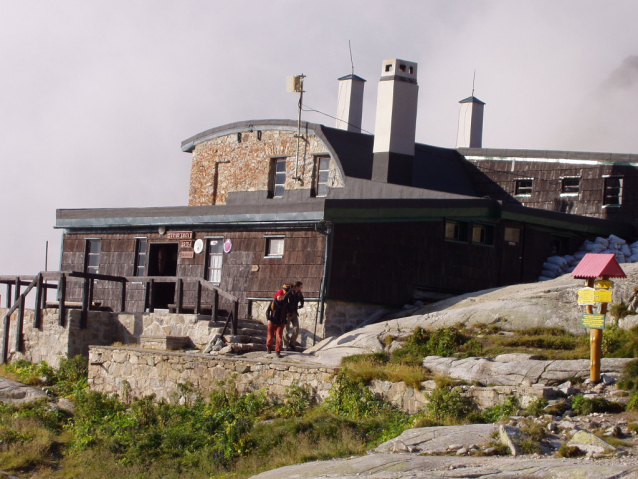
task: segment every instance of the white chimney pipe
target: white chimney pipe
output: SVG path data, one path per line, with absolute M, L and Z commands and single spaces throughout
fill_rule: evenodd
M 336 128 L 361 133 L 363 100 L 364 87 L 366 80 L 356 75 L 352 74 L 339 78 L 339 90 L 338 99 Z
M 416 63 L 398 59 L 383 60 L 381 77 L 378 89 L 378 93 L 373 152 L 374 154 L 372 180 L 409 185 L 412 180 L 412 166 L 415 149 L 415 140 L 418 92 Z
M 473 96 L 471 96 L 460 101 L 461 106 L 459 118 L 457 140 L 456 148 L 482 148 L 483 116 L 485 103 Z

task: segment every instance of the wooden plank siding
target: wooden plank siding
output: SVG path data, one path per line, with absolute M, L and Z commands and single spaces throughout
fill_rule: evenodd
M 336 224 L 335 228 L 330 271 L 328 298 L 354 302 L 377 303 L 400 306 L 412 300 L 415 289 L 455 293 L 463 293 L 515 283 L 537 281 L 544 261 L 551 253 L 552 239 L 556 233 L 548 229 L 536 228 L 503 220 L 494 225 L 493 246 L 471 244 L 471 222 L 467 242 L 445 240 L 445 221 L 402 223 L 368 223 Z M 521 227 L 521 233 L 520 256 L 520 273 L 512 275 L 504 269 L 513 267 L 509 256 L 505 254 L 507 248 L 517 247 L 503 241 L 504 226 Z M 566 236 L 568 253 L 576 251 L 584 239 L 581 235 Z
M 544 162 L 500 160 L 468 160 L 467 169 L 475 186 L 478 196 L 485 196 L 510 203 L 515 203 L 534 208 L 600 218 L 628 223 L 638 226 L 638 168 L 630 165 L 615 164 L 579 165 L 554 162 Z M 621 207 L 603 207 L 604 183 L 604 176 L 620 176 L 624 179 Z M 579 194 L 575 196 L 561 195 L 561 177 L 581 177 Z M 516 179 L 533 178 L 533 191 L 530 197 L 515 196 Z
M 307 297 L 318 297 L 324 266 L 325 236 L 311 229 L 283 231 L 246 231 L 214 232 L 198 231 L 193 233 L 193 240 L 217 237 L 232 240 L 232 252 L 223 255 L 220 288 L 240 298 L 240 317 L 246 314 L 247 297 L 271 297 L 286 282 L 301 280 L 304 284 L 304 292 Z M 61 269 L 67 271 L 84 271 L 85 238 L 101 238 L 101 248 L 99 273 L 108 275 L 133 276 L 134 269 L 136 237 L 147 237 L 147 252 L 150 245 L 158 243 L 175 243 L 179 241 L 158 234 L 65 234 L 64 239 Z M 118 283 L 98 281 L 95 286 L 94 300 L 116 311 L 120 309 L 121 287 Z M 200 254 L 195 254 L 193 258 L 178 258 L 177 276 L 203 278 L 205 273 L 206 249 Z M 144 311 L 144 288 L 142 284 L 130 283 L 127 287 L 127 311 Z M 266 257 L 266 239 L 269 235 L 284 236 L 284 252 L 281 258 Z M 194 307 L 197 294 L 196 282 L 184 282 L 183 293 L 183 304 L 189 308 Z M 67 285 L 67 301 L 80 301 L 82 293 L 82 281 L 69 281 Z M 213 292 L 203 287 L 201 294 L 203 307 L 212 305 Z M 220 298 L 220 308 L 227 309 L 231 306 Z

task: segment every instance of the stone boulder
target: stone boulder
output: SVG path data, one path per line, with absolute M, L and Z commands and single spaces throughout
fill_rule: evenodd
M 484 445 L 490 442 L 492 434 L 497 430 L 497 426 L 490 424 L 471 424 L 473 425 L 448 426 L 417 428 L 406 430 L 396 438 L 382 444 L 374 450 L 379 453 L 398 452 L 407 452 L 425 454 L 440 454 L 449 452 L 451 445 L 456 450 L 477 445 Z
M 0 378 L 0 402 L 3 402 L 13 404 L 18 404 L 30 402 L 40 399 L 47 398 L 46 393 L 40 389 L 33 387 L 5 378 Z

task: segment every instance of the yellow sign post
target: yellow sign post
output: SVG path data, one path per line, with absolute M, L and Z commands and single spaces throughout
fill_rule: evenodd
M 594 282 L 594 288 L 597 289 L 607 289 L 611 290 L 613 288 L 614 284 L 612 281 L 608 280 L 598 280 Z

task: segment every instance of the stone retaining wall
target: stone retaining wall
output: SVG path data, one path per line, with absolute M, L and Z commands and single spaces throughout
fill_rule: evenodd
M 317 401 L 322 401 L 327 397 L 332 385 L 332 378 L 340 368 L 328 368 L 320 365 L 292 363 L 278 360 L 266 360 L 156 351 L 147 349 L 112 347 L 91 347 L 89 354 L 89 385 L 91 390 L 108 393 L 125 394 L 136 397 L 154 394 L 159 398 L 169 399 L 180 394 L 178 384 L 190 383 L 205 395 L 217 387 L 216 382 L 231 379 L 240 393 L 245 393 L 265 388 L 271 397 L 283 397 L 289 385 L 311 386 Z

